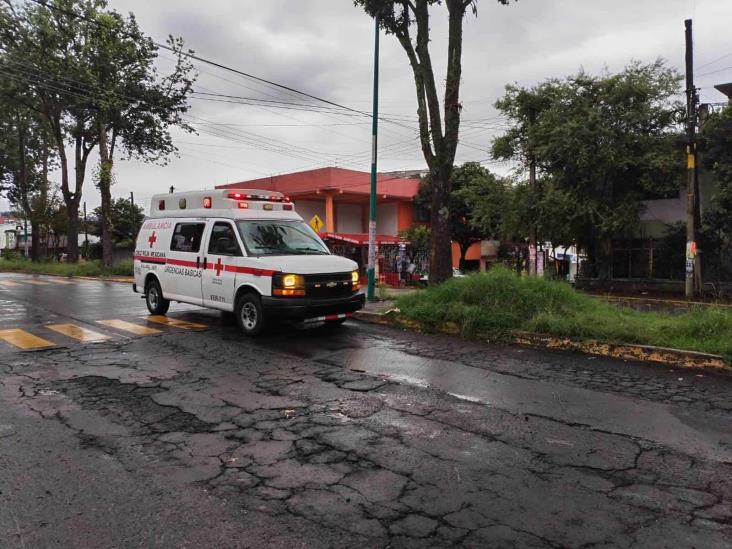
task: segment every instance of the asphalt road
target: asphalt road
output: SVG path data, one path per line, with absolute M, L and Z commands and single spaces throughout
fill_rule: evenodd
M 182 305 L 172 305 L 168 321 L 147 319 L 143 301 L 124 284 L 0 274 L 0 548 L 91 547 L 609 547 L 729 548 L 732 537 L 732 376 L 463 341 L 350 322 L 337 329 L 279 330 L 258 340 L 247 340 L 220 314 Z

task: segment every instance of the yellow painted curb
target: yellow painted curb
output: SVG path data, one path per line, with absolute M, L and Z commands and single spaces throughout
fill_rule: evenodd
M 592 355 L 618 359 L 658 363 L 687 368 L 730 370 L 730 366 L 722 356 L 700 352 L 643 345 L 609 343 L 590 340 L 583 341 L 525 332 L 513 332 L 510 339 L 514 344 L 536 348 L 571 351 Z M 436 329 L 427 330 L 418 322 L 401 317 L 372 312 L 359 311 L 354 314 L 354 318 L 367 322 L 392 326 L 417 331 L 430 331 L 460 337 L 460 328 L 452 323 L 445 324 Z M 495 338 L 495 334 L 476 334 L 472 339 L 484 341 Z

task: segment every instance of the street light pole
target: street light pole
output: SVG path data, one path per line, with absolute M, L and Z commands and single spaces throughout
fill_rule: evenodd
M 372 132 L 371 186 L 370 189 L 370 208 L 368 242 L 368 274 L 367 299 L 372 302 L 375 298 L 375 276 L 376 254 L 376 223 L 377 201 L 377 143 L 378 121 L 378 94 L 379 86 L 378 82 L 379 74 L 379 16 L 374 17 L 375 23 L 374 64 L 373 93 Z

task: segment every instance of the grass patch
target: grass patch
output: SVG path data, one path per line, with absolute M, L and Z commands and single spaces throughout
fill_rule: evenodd
M 508 335 L 519 330 L 559 337 L 600 340 L 606 342 L 650 345 L 721 354 L 728 360 L 732 357 L 732 309 L 710 306 L 699 306 L 684 314 L 671 314 L 652 312 L 642 312 L 620 307 L 576 292 L 566 283 L 538 278 L 521 277 L 506 269 L 494 268 L 488 272 L 450 280 L 422 292 L 401 296 L 396 303 L 402 314 L 431 330 L 446 324 L 454 324 L 463 336 L 470 337 L 479 333 L 492 333 L 494 338 Z
M 130 259 L 121 261 L 113 265 L 109 268 L 104 268 L 99 260 L 83 261 L 76 263 L 42 262 L 32 262 L 24 259 L 16 260 L 4 260 L 0 259 L 0 272 L 20 272 L 34 274 L 45 274 L 70 277 L 73 276 L 88 276 L 92 277 L 103 276 L 133 276 L 133 261 Z

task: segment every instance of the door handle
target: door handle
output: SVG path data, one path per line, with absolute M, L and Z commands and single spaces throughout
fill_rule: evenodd
M 197 269 L 200 268 L 200 259 L 197 255 L 196 267 Z
M 207 259 L 205 256 L 203 259 L 203 270 L 206 270 L 207 266 Z

